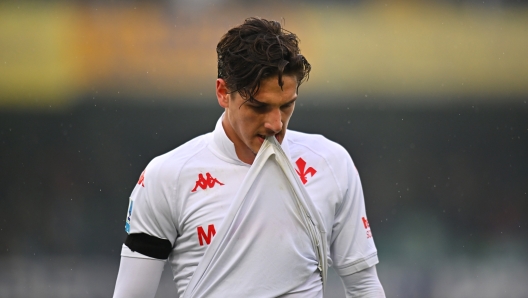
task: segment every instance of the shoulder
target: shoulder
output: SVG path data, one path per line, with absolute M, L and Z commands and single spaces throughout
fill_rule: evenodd
M 210 134 L 205 134 L 197 137 L 162 155 L 155 157 L 147 166 L 145 170 L 145 178 L 149 177 L 156 179 L 158 183 L 163 182 L 175 181 L 177 180 L 182 168 L 195 156 L 201 153 L 207 146 L 207 140 Z
M 289 144 L 293 150 L 300 149 L 295 147 L 301 147 L 314 153 L 326 159 L 330 162 L 344 161 L 342 159 L 350 159 L 350 155 L 344 147 L 337 143 L 328 139 L 322 135 L 316 134 L 312 134 L 304 133 L 296 131 L 288 130 L 288 138 Z
M 288 143 L 292 160 L 299 167 L 305 167 L 312 166 L 319 174 L 313 177 L 313 183 L 317 185 L 316 181 L 328 186 L 329 180 L 320 180 L 324 177 L 331 177 L 342 194 L 347 190 L 350 181 L 357 175 L 357 171 L 353 170 L 355 167 L 349 154 L 345 148 L 336 142 L 332 141 L 321 135 L 304 133 L 293 131 L 288 131 Z

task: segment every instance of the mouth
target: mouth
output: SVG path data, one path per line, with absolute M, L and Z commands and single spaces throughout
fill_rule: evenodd
M 266 137 L 265 135 L 257 134 L 257 137 L 261 144 L 262 143 L 263 143 Z M 278 142 L 279 140 L 279 134 L 275 134 L 275 138 L 276 138 Z

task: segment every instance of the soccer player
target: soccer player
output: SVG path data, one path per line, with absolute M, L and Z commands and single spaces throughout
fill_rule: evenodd
M 308 77 L 311 67 L 307 60 L 300 52 L 297 35 L 282 28 L 280 23 L 259 18 L 247 18 L 243 24 L 229 30 L 218 43 L 218 78 L 216 82 L 217 101 L 225 110 L 213 132 L 198 137 L 151 161 L 142 174 L 131 195 L 125 228 L 128 234 L 122 249 L 121 260 L 114 297 L 154 297 L 165 262 L 170 262 L 179 297 L 192 297 L 186 290 L 206 253 L 212 255 L 216 252 L 207 250 L 214 242 L 233 201 L 252 166 L 262 145 L 275 138 L 292 167 L 295 178 L 309 196 L 309 205 L 315 206 L 317 216 L 311 215 L 326 232 L 324 238 L 326 259 L 341 277 L 348 297 L 378 298 L 385 297 L 374 266 L 379 262 L 366 214 L 362 189 L 357 171 L 348 153 L 339 145 L 321 136 L 286 130 L 295 106 L 299 87 Z M 244 232 L 235 235 L 233 245 L 237 250 L 223 257 L 227 268 L 206 268 L 217 275 L 212 283 L 192 283 L 202 287 L 200 297 L 323 297 L 323 269 L 317 255 L 317 243 L 303 227 L 297 214 L 297 207 L 290 202 L 284 202 L 270 199 L 277 211 L 258 215 L 259 209 L 253 210 L 250 216 L 231 225 Z M 231 274 L 238 266 L 247 266 L 234 278 Z M 259 197 L 258 203 L 264 206 L 267 202 Z M 263 192 L 274 186 L 264 187 Z

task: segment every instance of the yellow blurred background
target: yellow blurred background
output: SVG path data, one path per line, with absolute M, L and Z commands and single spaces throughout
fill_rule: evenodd
M 318 2 L 265 5 L 257 4 L 244 6 L 218 3 L 214 5 L 185 7 L 185 3 L 156 2 L 120 4 L 92 4 L 56 2 L 0 3 L 0 108 L 59 108 L 75 102 L 81 97 L 102 98 L 122 97 L 142 101 L 152 98 L 185 98 L 192 102 L 211 101 L 216 75 L 216 43 L 227 29 L 242 22 L 245 17 L 256 15 L 282 21 L 286 28 L 298 34 L 301 40 L 301 48 L 313 67 L 309 82 L 303 88 L 302 93 L 330 98 L 348 98 L 353 101 L 390 99 L 399 102 L 441 102 L 449 99 L 478 97 L 481 102 L 489 98 L 496 100 L 528 95 L 528 10 L 526 6 L 493 6 L 457 5 L 438 2 L 404 1 L 369 1 L 353 5 L 338 3 L 330 5 Z

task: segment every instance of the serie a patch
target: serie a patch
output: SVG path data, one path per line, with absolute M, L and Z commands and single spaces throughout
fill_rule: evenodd
M 134 201 L 130 198 L 129 203 L 129 205 L 126 218 L 125 230 L 129 235 L 130 231 L 130 222 L 132 214 L 133 209 L 133 205 Z

